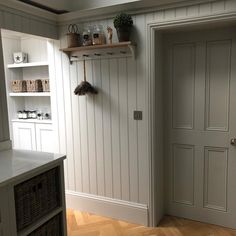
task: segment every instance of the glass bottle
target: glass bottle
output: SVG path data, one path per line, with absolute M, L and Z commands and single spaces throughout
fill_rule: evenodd
M 98 25 L 100 26 L 94 26 L 93 33 L 93 45 L 100 45 L 105 44 L 105 37 L 102 25 Z
M 92 41 L 92 37 L 90 28 L 89 27 L 87 28 L 83 31 L 82 42 L 83 46 L 89 46 L 93 44 Z

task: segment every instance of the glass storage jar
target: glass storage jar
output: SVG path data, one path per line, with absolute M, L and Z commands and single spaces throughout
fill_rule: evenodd
M 92 36 L 93 41 L 93 45 L 100 45 L 105 44 L 105 37 L 104 33 L 103 28 L 100 24 L 99 26 L 94 26 L 93 33 L 93 38 Z
M 18 119 L 23 119 L 23 116 L 22 111 L 18 111 L 17 113 Z
M 28 111 L 24 110 L 22 113 L 22 119 L 28 119 Z
M 90 28 L 88 28 L 84 30 L 82 37 L 82 42 L 83 46 L 89 46 L 93 44 L 92 39 L 91 31 Z

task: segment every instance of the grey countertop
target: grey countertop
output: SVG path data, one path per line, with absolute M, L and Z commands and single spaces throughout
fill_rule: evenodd
M 31 151 L 13 150 L 6 150 L 4 151 L 0 151 L 0 187 L 1 187 L 15 181 L 20 178 L 22 178 L 26 175 L 32 173 L 32 174 L 36 171 L 45 168 L 49 165 L 63 160 L 67 157 L 65 155 L 48 153 L 36 152 Z

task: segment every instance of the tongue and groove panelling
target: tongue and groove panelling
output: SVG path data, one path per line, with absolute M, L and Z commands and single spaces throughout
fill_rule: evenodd
M 56 22 L 56 17 L 51 16 L 51 19 L 45 19 L 39 16 L 34 15 L 29 13 L 29 9 L 27 13 L 20 10 L 12 9 L 9 4 L 7 7 L 8 3 L 0 3 L 0 27 L 4 29 L 20 32 L 35 35 L 49 38 L 56 39 L 58 38 L 58 30 Z M 16 5 L 21 3 L 16 3 Z M 32 9 L 32 13 L 33 11 L 35 9 Z M 27 10 L 27 6 L 26 4 L 26 8 Z M 42 11 L 42 15 L 44 14 Z
M 184 7 L 163 9 L 152 13 L 135 15 L 133 16 L 135 28 L 133 39 L 137 44 L 137 56 L 136 60 L 128 58 L 93 60 L 86 62 L 88 81 L 98 88 L 99 95 L 78 97 L 73 94 L 73 90 L 83 78 L 83 65 L 81 61 L 70 65 L 66 55 L 57 50 L 67 46 L 66 36 L 67 26 L 61 26 L 60 33 L 60 42 L 54 42 L 54 54 L 56 69 L 56 98 L 58 105 L 58 119 L 57 123 L 59 131 L 59 152 L 67 152 L 66 171 L 66 188 L 69 190 L 145 204 L 149 204 L 149 164 L 147 136 L 148 132 L 148 99 L 147 88 L 148 84 L 147 77 L 147 58 L 146 51 L 147 45 L 146 30 L 147 23 L 152 21 L 161 22 L 227 13 L 236 10 L 236 1 L 228 1 L 217 1 Z M 81 30 L 88 25 L 103 25 L 105 32 L 107 25 L 113 26 L 111 18 L 101 21 L 78 23 Z M 143 110 L 143 121 L 137 121 L 133 120 L 133 110 Z M 114 41 L 118 40 L 114 30 Z

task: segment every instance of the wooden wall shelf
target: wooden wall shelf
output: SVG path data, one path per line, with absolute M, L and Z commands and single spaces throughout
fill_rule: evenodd
M 130 42 L 122 42 L 118 43 L 101 45 L 87 46 L 76 47 L 72 48 L 67 48 L 61 49 L 59 50 L 65 53 L 66 53 L 71 63 L 74 61 L 81 60 L 97 59 L 102 58 L 123 57 L 131 57 L 135 58 L 135 54 L 136 44 L 133 43 L 129 41 Z

